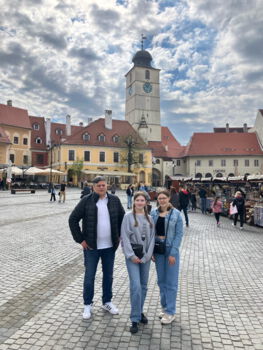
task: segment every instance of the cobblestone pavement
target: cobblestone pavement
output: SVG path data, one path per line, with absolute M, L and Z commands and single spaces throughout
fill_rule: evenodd
M 50 202 L 48 193 L 39 191 L 35 194 L 20 193 L 15 195 L 5 192 L 0 192 L 0 350 L 11 349 L 53 350 L 70 349 L 78 350 L 83 349 L 180 349 L 184 350 L 215 349 L 230 349 L 263 350 L 263 228 L 245 226 L 243 231 L 233 227 L 229 219 L 223 218 L 221 227 L 217 229 L 213 216 L 190 212 L 190 227 L 186 229 L 181 251 L 181 262 L 180 287 L 177 306 L 177 316 L 172 325 L 162 326 L 158 318 L 160 310 L 158 288 L 156 284 L 156 276 L 153 263 L 151 269 L 148 293 L 145 306 L 145 311 L 149 319 L 149 325 L 141 326 L 138 334 L 131 335 L 129 331 L 129 288 L 128 277 L 121 248 L 117 251 L 114 280 L 114 303 L 120 308 L 120 315 L 112 316 L 101 309 L 101 268 L 97 272 L 94 314 L 90 320 L 82 321 L 82 296 L 83 260 L 81 248 L 72 239 L 67 222 L 69 214 L 79 199 L 79 190 L 72 189 L 67 191 L 67 203 Z M 125 207 L 126 201 L 124 193 L 118 193 Z

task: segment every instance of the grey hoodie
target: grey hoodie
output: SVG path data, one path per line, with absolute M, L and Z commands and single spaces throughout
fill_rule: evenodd
M 143 244 L 144 257 L 141 260 L 142 264 L 150 260 L 152 256 L 154 247 L 155 237 L 155 226 L 152 218 L 149 215 L 149 219 L 153 226 L 151 227 L 144 214 L 136 214 L 136 218 L 139 226 L 134 226 L 135 222 L 134 217 L 132 212 L 126 213 L 122 222 L 121 231 L 121 242 L 124 254 L 127 259 L 132 259 L 136 257 L 131 246 L 131 243 Z M 142 240 L 142 236 L 146 237 Z

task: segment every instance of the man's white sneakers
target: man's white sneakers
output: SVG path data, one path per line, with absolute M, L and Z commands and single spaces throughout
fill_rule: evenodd
M 91 316 L 92 309 L 92 305 L 91 304 L 89 305 L 84 305 L 83 319 L 89 319 Z
M 102 306 L 103 309 L 114 315 L 120 314 L 119 313 L 119 311 L 115 305 L 111 302 L 108 302 L 103 305 Z
M 161 323 L 164 324 L 168 324 L 172 323 L 175 319 L 176 316 L 174 315 L 164 314 L 164 315 L 161 320 Z

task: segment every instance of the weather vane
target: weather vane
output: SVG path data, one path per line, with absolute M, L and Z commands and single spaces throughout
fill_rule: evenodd
M 141 50 L 143 50 L 144 39 L 145 41 L 147 38 L 147 37 L 143 35 L 145 34 L 141 34 Z

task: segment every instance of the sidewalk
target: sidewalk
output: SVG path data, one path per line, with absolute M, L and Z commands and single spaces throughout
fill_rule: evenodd
M 230 219 L 222 218 L 222 227 L 217 228 L 213 216 L 190 212 L 190 227 L 186 228 L 181 251 L 181 259 L 180 288 L 177 301 L 177 316 L 172 325 L 162 326 L 158 318 L 160 310 L 159 297 L 154 264 L 152 264 L 145 310 L 150 323 L 145 326 L 141 325 L 138 334 L 131 335 L 129 331 L 129 282 L 123 255 L 120 247 L 117 252 L 114 279 L 114 302 L 120 310 L 120 315 L 112 316 L 101 309 L 101 267 L 98 268 L 96 284 L 94 314 L 90 320 L 82 321 L 82 310 L 83 258 L 81 248 L 72 239 L 67 222 L 70 213 L 79 200 L 80 190 L 70 189 L 67 193 L 66 203 L 49 203 L 49 193 L 39 191 L 35 194 L 12 194 L 0 191 L 0 350 L 9 349 L 55 350 L 70 349 L 128 349 L 132 350 L 177 349 L 187 350 L 212 349 L 231 349 L 263 350 L 263 228 L 246 226 L 242 232 L 239 228 L 232 228 Z M 126 208 L 126 194 L 118 193 Z

